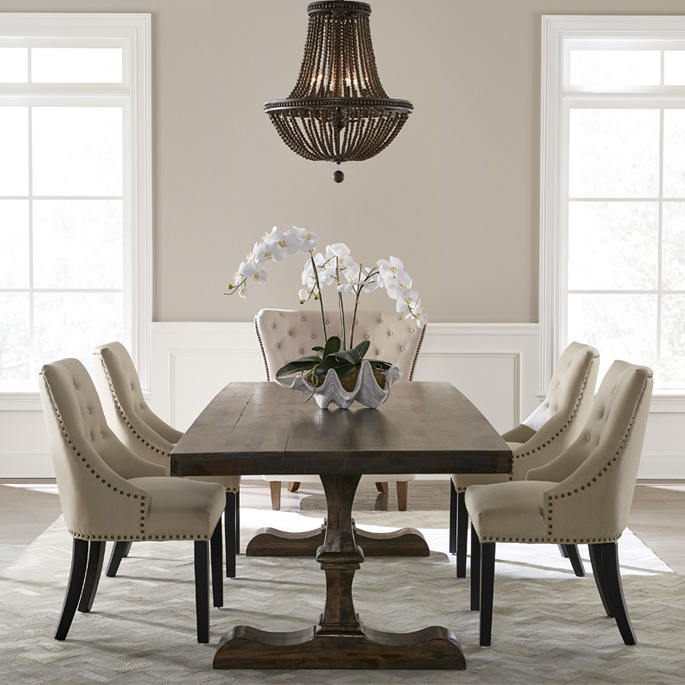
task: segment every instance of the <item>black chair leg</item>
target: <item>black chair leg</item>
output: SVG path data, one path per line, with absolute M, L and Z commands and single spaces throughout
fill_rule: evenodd
M 456 530 L 457 508 L 457 495 L 455 485 L 450 477 L 450 502 L 449 525 L 449 553 L 456 554 Z
M 574 572 L 577 577 L 585 577 L 585 571 L 583 563 L 580 557 L 577 545 L 573 544 L 565 544 L 559 546 L 565 550 L 565 556 L 562 552 L 562 556 L 569 559 L 571 563 Z
M 568 558 L 568 553 L 565 545 L 561 544 L 557 544 L 558 548 L 562 557 L 564 558 Z
M 123 556 L 125 558 L 129 556 L 130 550 L 132 545 L 132 541 L 128 541 L 125 545 Z
M 223 570 L 222 537 L 221 522 L 219 521 L 211 538 L 210 544 L 211 573 L 213 600 L 214 607 L 223 607 Z
M 74 538 L 72 556 L 70 576 L 61 614 L 54 638 L 58 640 L 64 640 L 68 633 L 80 599 L 86 573 L 88 554 L 88 542 L 84 540 Z
M 495 543 L 490 542 L 481 544 L 480 575 L 480 585 L 481 589 L 480 602 L 480 646 L 486 647 L 491 645 L 492 620 L 493 616 L 494 580 L 495 552 Z
M 456 492 L 456 574 L 457 578 L 466 578 L 467 541 L 468 537 L 469 517 L 465 502 L 465 492 Z
M 602 557 L 603 576 L 605 580 L 608 600 L 621 635 L 626 645 L 635 645 L 637 641 L 628 613 L 623 592 L 618 555 L 618 543 L 604 543 L 596 545 Z
M 116 542 L 112 551 L 106 572 L 107 577 L 115 577 L 118 571 L 120 564 L 129 544 L 128 542 Z
M 237 500 L 236 493 L 226 491 L 226 504 L 224 516 L 225 543 L 226 551 L 226 577 L 231 578 L 235 578 L 236 574 L 236 522 Z
M 478 611 L 480 607 L 480 597 L 481 593 L 480 589 L 481 571 L 481 543 L 473 525 L 471 527 L 471 567 L 470 602 L 470 607 L 472 611 Z
M 614 614 L 609 601 L 608 590 L 606 584 L 606 580 L 604 572 L 602 555 L 596 544 L 589 544 L 588 546 L 590 559 L 597 588 L 607 616 L 613 618 Z
M 209 643 L 209 546 L 207 540 L 196 540 L 194 543 L 194 561 L 195 583 L 197 636 L 198 643 Z
M 240 491 L 238 490 L 235 494 L 235 551 L 236 555 L 240 554 Z
M 80 612 L 89 612 L 92 607 L 97 590 L 102 570 L 106 545 L 105 541 L 90 541 L 89 547 L 87 567 L 85 579 L 78 608 Z

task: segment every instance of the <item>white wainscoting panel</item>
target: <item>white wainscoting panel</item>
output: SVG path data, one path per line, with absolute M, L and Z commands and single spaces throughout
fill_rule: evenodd
M 415 380 L 439 380 L 451 382 L 470 398 L 499 431 L 505 431 L 527 416 L 538 405 L 539 329 L 538 324 L 448 324 L 430 323 L 415 372 Z M 230 381 L 264 381 L 264 367 L 252 323 L 152 323 L 150 334 L 150 391 L 145 393 L 153 410 L 181 430 L 186 429 L 210 399 Z M 38 397 L 27 396 L 0 399 L 0 478 L 30 478 L 54 476 Z M 685 404 L 657 397 L 652 405 L 639 478 L 685 479 Z

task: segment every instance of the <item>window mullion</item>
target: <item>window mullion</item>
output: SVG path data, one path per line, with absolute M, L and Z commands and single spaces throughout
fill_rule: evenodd
M 30 367 L 32 377 L 36 377 L 38 369 L 35 368 L 37 353 L 35 342 L 34 319 L 34 241 L 33 220 L 34 216 L 33 207 L 33 107 L 27 107 L 28 127 L 28 201 L 29 223 L 29 316 L 30 350 L 29 369 Z M 29 49 L 29 61 L 31 51 Z
M 663 235 L 663 206 L 664 188 L 663 184 L 664 166 L 664 134 L 665 112 L 663 106 L 660 111 L 659 167 L 659 186 L 657 248 L 657 310 L 656 333 L 656 362 L 654 371 L 655 381 L 658 385 L 661 375 L 660 370 L 661 356 L 662 302 L 662 269 L 663 261 L 662 257 Z M 662 79 L 663 77 L 663 50 L 662 52 Z

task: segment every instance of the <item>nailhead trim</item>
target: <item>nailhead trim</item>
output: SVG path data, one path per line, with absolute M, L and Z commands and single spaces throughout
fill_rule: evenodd
M 101 364 L 109 385 L 111 394 L 119 413 L 128 429 L 135 438 L 146 447 L 153 451 L 166 457 L 170 457 L 170 452 L 156 447 L 146 440 L 134 429 L 133 425 L 126 414 L 116 393 L 112 380 L 102 354 L 96 354 Z
M 529 456 L 552 444 L 552 442 L 562 434 L 571 424 L 577 412 L 577 410 L 585 394 L 590 373 L 592 368 L 592 363 L 588 368 L 582 383 L 579 395 L 573 408 L 568 418 L 561 428 L 552 437 L 542 444 L 522 454 L 516 455 L 515 454 L 514 459 L 521 459 Z M 510 473 L 510 481 L 514 478 Z
M 553 501 L 562 498 L 570 497 L 578 493 L 578 489 L 574 489 L 573 492 L 562 493 L 558 495 L 547 495 L 547 515 L 548 527 L 547 538 L 543 540 L 539 538 L 514 538 L 515 542 L 531 543 L 540 542 L 559 544 L 592 544 L 617 541 L 621 534 L 617 536 L 608 538 L 565 538 L 553 537 Z M 589 489 L 594 482 L 615 463 L 624 449 L 635 419 L 635 415 L 644 395 L 644 385 L 643 390 L 637 403 L 633 414 L 615 455 L 592 480 L 584 486 L 580 486 L 581 490 Z M 492 537 L 483 537 L 482 540 L 501 542 L 512 541 L 511 538 L 496 536 Z
M 68 434 L 60 413 L 51 388 L 45 376 L 43 375 L 44 382 L 48 391 L 55 415 L 61 427 L 63 438 L 75 453 L 76 457 L 80 458 L 81 462 L 90 473 L 95 475 L 97 480 L 111 488 L 112 486 L 106 479 L 95 473 L 95 471 L 87 461 L 85 457 L 82 457 L 76 446 Z M 104 538 L 111 539 L 113 536 L 103 535 L 102 536 L 85 534 L 76 531 L 70 530 L 73 536 L 83 539 L 100 539 Z M 142 520 L 145 521 L 145 504 L 146 496 L 140 495 Z M 125 491 L 115 489 L 113 490 L 123 496 Z M 141 534 L 144 534 L 144 523 L 141 523 Z M 134 498 L 138 499 L 139 495 L 133 494 Z M 129 498 L 132 493 L 128 492 L 126 494 Z

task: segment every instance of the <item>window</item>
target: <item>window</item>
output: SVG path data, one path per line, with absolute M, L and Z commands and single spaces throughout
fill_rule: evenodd
M 545 380 L 550 377 L 554 361 L 569 342 L 577 339 L 595 345 L 602 354 L 602 374 L 617 357 L 650 366 L 655 371 L 655 388 L 662 393 L 685 391 L 685 17 L 544 17 L 543 24 L 542 135 L 541 180 L 542 311 L 541 316 Z
M 130 348 L 146 379 L 147 334 L 150 317 L 149 267 L 150 261 L 150 15 L 104 14 L 6 14 L 0 14 L 0 287 L 0 392 L 35 392 L 38 372 L 43 363 L 65 357 L 77 357 L 89 366 L 93 347 L 111 340 L 121 340 Z

